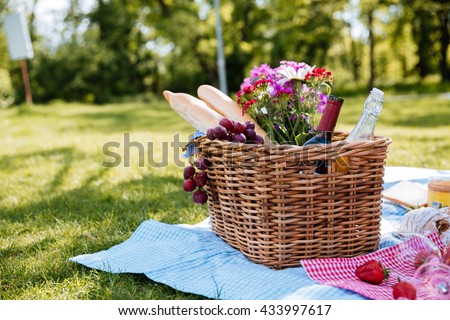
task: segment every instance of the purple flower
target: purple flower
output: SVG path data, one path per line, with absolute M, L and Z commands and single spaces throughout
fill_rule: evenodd
M 250 72 L 251 77 L 254 78 L 251 80 L 255 81 L 260 79 L 264 79 L 271 78 L 273 71 L 269 65 L 267 64 L 262 64 L 262 65 L 254 67 Z
M 319 103 L 317 107 L 317 111 L 320 113 L 323 113 L 324 110 L 328 100 L 328 96 L 327 95 L 322 93 L 323 92 L 319 92 L 318 95 L 319 99 Z
M 293 86 L 284 86 L 280 84 L 277 82 L 272 81 L 272 83 L 270 89 L 270 93 L 272 97 L 280 97 L 284 95 L 285 95 L 289 96 L 293 94 L 295 89 L 294 90 Z
M 295 114 L 294 114 L 290 116 L 289 120 L 291 121 L 295 121 L 297 119 L 297 115 Z
M 274 124 L 274 129 L 278 131 L 280 130 L 280 126 L 278 124 Z
M 242 83 L 240 87 L 241 90 L 244 90 L 249 87 L 252 86 L 252 79 L 248 78 L 245 78 Z

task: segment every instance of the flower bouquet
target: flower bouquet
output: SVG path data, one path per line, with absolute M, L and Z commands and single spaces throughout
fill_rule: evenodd
M 244 80 L 237 94 L 237 102 L 242 108 L 243 114 L 247 113 L 267 132 L 271 141 L 281 144 L 303 145 L 315 131 L 316 115 L 322 113 L 326 105 L 333 83 L 332 74 L 324 68 L 313 67 L 303 62 L 281 61 L 280 66 L 272 69 L 268 64 L 263 64 L 252 69 L 249 77 Z

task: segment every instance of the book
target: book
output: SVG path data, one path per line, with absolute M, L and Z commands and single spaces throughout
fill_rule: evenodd
M 416 182 L 406 181 L 402 181 L 383 191 L 382 193 L 383 197 L 394 202 L 402 205 L 407 207 L 414 208 L 426 206 L 428 202 L 428 193 L 427 186 Z

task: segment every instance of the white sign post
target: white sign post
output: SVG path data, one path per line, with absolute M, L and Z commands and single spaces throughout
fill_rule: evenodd
M 26 60 L 34 57 L 34 53 L 24 14 L 17 13 L 5 16 L 4 21 L 4 27 L 7 38 L 10 56 L 12 60 L 20 60 L 23 81 L 24 83 L 26 100 L 27 104 L 32 105 L 32 96 Z

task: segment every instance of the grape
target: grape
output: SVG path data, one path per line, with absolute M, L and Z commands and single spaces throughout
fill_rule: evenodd
M 184 173 L 183 173 L 185 181 L 186 180 L 190 178 L 192 178 L 195 173 L 195 168 L 192 166 L 188 166 L 184 168 Z
M 246 142 L 246 138 L 244 134 L 242 133 L 236 133 L 235 135 L 234 133 L 233 140 L 235 142 L 244 143 Z
M 208 159 L 201 157 L 195 163 L 196 167 L 201 170 L 206 170 L 211 164 L 211 163 Z
M 234 132 L 237 133 L 243 133 L 245 131 L 246 127 L 246 125 L 244 123 L 240 122 L 235 122 L 234 127 Z
M 191 192 L 196 189 L 197 186 L 195 181 L 194 180 L 190 178 L 190 179 L 185 180 L 183 184 L 183 189 L 187 192 Z
M 255 124 L 253 122 L 249 121 L 247 121 L 246 123 L 245 121 L 246 128 L 249 129 L 250 129 L 254 130 L 255 128 Z
M 208 197 L 205 191 L 200 189 L 200 190 L 195 191 L 193 194 L 193 198 L 194 202 L 198 204 L 202 204 L 202 205 L 206 203 L 208 198 Z
M 228 134 L 226 128 L 220 125 L 214 128 L 214 134 L 217 139 L 222 140 L 226 140 Z
M 206 134 L 208 138 L 208 139 L 212 140 L 216 139 L 215 133 L 214 132 L 214 128 L 210 128 L 207 130 L 207 134 Z
M 230 119 L 226 118 L 222 118 L 219 123 L 219 125 L 223 126 L 228 132 L 233 132 L 234 130 L 234 121 Z
M 247 141 L 256 141 L 256 134 L 255 130 L 247 128 L 244 132 L 245 138 L 246 136 Z
M 261 136 L 260 135 L 256 135 L 255 140 L 255 142 L 259 144 L 263 144 L 264 142 L 264 138 Z
M 195 181 L 197 187 L 201 188 L 202 187 L 206 185 L 207 181 L 207 173 L 205 172 L 199 172 L 194 176 L 193 180 Z

